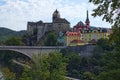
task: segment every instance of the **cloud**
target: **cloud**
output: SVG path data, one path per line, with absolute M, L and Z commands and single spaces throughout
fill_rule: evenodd
M 27 25 L 27 22 L 30 21 L 34 21 L 34 22 L 36 21 L 43 20 L 43 22 L 51 22 L 52 20 L 52 15 L 56 8 L 57 9 L 60 11 L 61 17 L 66 18 L 69 22 L 70 20 L 71 26 L 76 25 L 78 21 L 82 20 L 84 22 L 86 18 L 86 10 L 88 9 L 90 14 L 92 13 L 92 9 L 96 7 L 95 6 L 91 4 L 87 3 L 83 1 L 82 0 L 81 4 L 79 0 L 78 1 L 76 0 L 77 1 L 64 0 L 64 1 L 62 0 L 0 0 L 0 5 L 2 1 L 4 2 L 4 4 L 2 3 L 4 5 L 1 5 L 0 6 L 0 26 L 5 27 L 6 27 L 16 30 L 21 30 L 26 29 Z M 90 19 L 93 26 L 95 22 L 96 21 L 92 21 L 97 19 L 95 19 L 89 15 L 90 17 Z M 99 17 L 98 20 L 99 22 Z M 105 22 L 104 24 L 106 24 Z

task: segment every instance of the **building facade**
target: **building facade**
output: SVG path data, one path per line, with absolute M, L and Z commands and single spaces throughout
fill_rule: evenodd
M 65 37 L 65 45 L 68 46 L 80 45 L 80 40 L 81 34 L 77 32 L 68 32 L 70 31 L 66 32 Z
M 80 33 L 81 35 L 80 34 L 80 39 L 78 40 L 82 40 L 80 41 L 85 43 L 83 44 L 96 43 L 99 39 L 104 38 L 110 38 L 108 37 L 112 32 L 112 30 L 107 28 L 102 28 L 92 27 L 91 28 L 88 14 L 88 10 L 87 12 L 87 16 L 86 19 L 85 24 L 81 21 L 76 24 L 73 28 L 73 31 L 76 32 Z
M 99 39 L 104 38 L 105 39 L 106 37 L 107 39 L 110 34 L 109 29 L 101 28 L 96 28 L 94 29 L 84 30 L 83 35 L 83 41 L 86 43 L 94 43 L 98 41 Z
M 74 31 L 76 32 L 80 32 L 81 34 L 84 30 L 88 30 L 90 27 L 90 23 L 88 14 L 88 10 L 87 13 L 87 17 L 85 23 L 85 24 L 81 21 L 76 24 L 73 28 Z

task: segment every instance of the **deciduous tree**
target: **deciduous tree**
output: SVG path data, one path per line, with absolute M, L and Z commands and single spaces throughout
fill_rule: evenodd
M 46 35 L 45 44 L 47 46 L 56 46 L 57 44 L 57 37 L 54 32 L 49 32 L 51 33 L 48 33 L 47 37 Z
M 16 37 L 18 38 L 15 37 L 13 37 L 9 39 L 5 42 L 5 45 L 13 46 L 17 46 L 24 45 L 24 44 L 21 39 L 21 38 Z

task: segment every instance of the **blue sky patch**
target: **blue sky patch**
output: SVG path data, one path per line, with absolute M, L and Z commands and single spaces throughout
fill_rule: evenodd
M 22 0 L 20 1 L 28 2 L 28 0 Z
M 5 5 L 7 3 L 4 1 L 0 0 L 0 6 Z

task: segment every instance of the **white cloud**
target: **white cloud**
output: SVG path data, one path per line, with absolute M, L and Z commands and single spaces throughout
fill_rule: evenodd
M 82 20 L 84 22 L 86 18 L 86 10 L 88 9 L 91 15 L 92 11 L 92 10 L 95 6 L 94 5 L 82 2 L 83 3 L 78 2 L 80 3 L 73 2 L 75 1 L 66 0 L 62 1 L 64 0 L 2 0 L 7 2 L 6 3 L 6 4 L 0 6 L 0 26 L 5 27 L 6 27 L 16 30 L 21 30 L 26 29 L 27 25 L 27 21 L 36 21 L 43 20 L 45 22 L 51 22 L 52 18 L 52 15 L 55 9 L 58 9 L 60 11 L 61 17 L 66 18 L 69 22 L 70 20 L 71 26 L 76 25 L 78 21 Z M 98 24 L 93 20 L 97 20 L 97 21 L 102 23 L 99 18 L 95 19 L 89 15 L 90 16 L 91 24 L 94 26 L 98 26 Z M 100 25 L 102 26 L 107 26 L 107 23 L 104 22 L 105 23 Z

